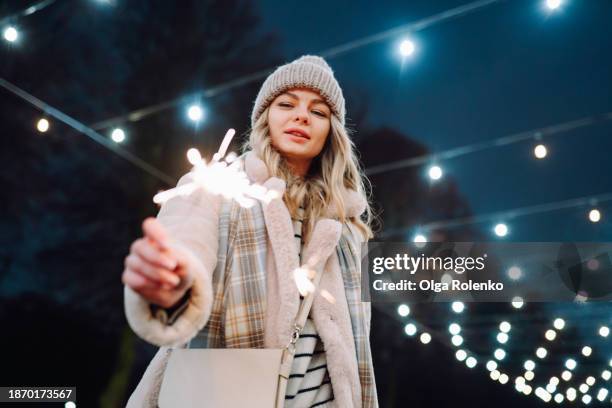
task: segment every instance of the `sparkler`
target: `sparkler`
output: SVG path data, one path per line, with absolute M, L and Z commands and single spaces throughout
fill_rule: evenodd
M 237 155 L 231 152 L 226 155 L 227 150 L 235 133 L 235 129 L 229 129 L 225 135 L 219 149 L 208 164 L 195 147 L 188 150 L 187 155 L 189 162 L 193 165 L 192 172 L 194 181 L 156 194 L 152 200 L 157 204 L 161 204 L 176 196 L 187 196 L 202 188 L 215 195 L 221 195 L 228 199 L 234 199 L 243 207 L 248 208 L 253 206 L 256 200 L 267 202 L 279 196 L 275 190 L 268 190 L 263 186 L 249 181 L 245 172 L 240 169 L 236 161 Z
M 204 189 L 208 192 L 217 195 L 236 200 L 242 207 L 249 208 L 255 204 L 256 199 L 267 203 L 278 197 L 278 191 L 270 190 L 259 184 L 250 182 L 245 172 L 239 168 L 239 164 L 236 160 L 237 156 L 234 152 L 226 153 L 231 141 L 235 134 L 235 129 L 228 129 L 218 150 L 208 164 L 196 148 L 192 148 L 187 151 L 187 159 L 193 166 L 191 171 L 194 181 L 160 192 L 153 197 L 153 201 L 157 204 L 161 204 L 177 196 L 188 196 L 200 189 Z M 306 264 L 293 271 L 294 280 L 299 292 L 303 297 L 316 290 L 312 281 L 316 274 L 312 267 L 318 262 L 319 257 L 315 254 Z M 334 297 L 328 292 L 320 289 L 320 293 L 329 303 L 335 303 Z

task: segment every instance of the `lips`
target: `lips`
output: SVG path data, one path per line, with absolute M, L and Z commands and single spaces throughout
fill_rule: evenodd
M 304 138 L 308 140 L 310 139 L 310 137 L 307 132 L 306 132 L 303 130 L 295 128 L 290 128 L 292 129 L 287 129 L 284 133 Z

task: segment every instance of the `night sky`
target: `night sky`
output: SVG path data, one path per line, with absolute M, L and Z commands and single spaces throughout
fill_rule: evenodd
M 612 115 L 612 59 L 612 0 L 565 0 L 556 12 L 547 11 L 542 0 L 504 0 L 411 34 L 393 36 L 328 58 L 347 100 L 348 119 L 364 167 L 427 155 L 584 118 L 593 118 L 594 124 L 560 134 L 492 148 L 437 162 L 445 173 L 437 183 L 427 179 L 426 164 L 373 176 L 374 204 L 382 212 L 380 235 L 411 239 L 421 224 L 500 212 L 494 220 L 431 231 L 450 241 L 489 241 L 612 242 L 612 200 L 512 218 L 503 215 L 509 210 L 612 192 Z M 240 138 L 248 131 L 250 110 L 263 77 L 204 98 L 200 93 L 306 54 L 315 54 L 467 4 L 469 0 L 357 1 L 220 1 L 114 0 L 60 0 L 30 16 L 4 20 L 32 3 L 14 0 L 0 3 L 0 23 L 14 23 L 21 29 L 21 40 L 12 46 L 0 39 L 0 77 L 86 125 L 94 127 L 107 142 L 113 126 L 93 126 L 112 117 L 128 134 L 120 148 L 146 161 L 174 181 L 189 169 L 183 153 L 194 145 L 206 155 L 216 150 L 227 127 L 235 127 Z M 0 215 L 0 342 L 11 353 L 0 369 L 0 385 L 77 385 L 80 406 L 122 407 L 156 349 L 135 336 L 125 322 L 121 277 L 124 258 L 133 240 L 141 236 L 141 220 L 158 212 L 150 197 L 169 184 L 115 155 L 117 146 L 106 148 L 47 114 L 52 128 L 43 135 L 34 129 L 42 112 L 7 90 L 0 87 L 0 177 L 6 209 Z M 537 381 L 556 373 L 568 355 L 579 356 L 580 347 L 590 343 L 595 353 L 575 369 L 574 387 L 587 375 L 598 375 L 612 358 L 610 338 L 597 335 L 599 325 L 612 325 L 609 303 L 528 303 L 519 311 L 506 303 L 467 304 L 465 314 L 452 314 L 447 304 L 411 304 L 410 316 L 398 316 L 396 304 L 374 304 L 371 341 L 381 407 L 544 406 L 537 397 L 517 394 L 512 383 L 556 316 L 564 316 L 567 326 L 536 373 Z M 496 336 L 501 319 L 513 323 L 504 367 L 512 378 L 505 386 L 492 382 L 483 366 L 497 344 Z M 480 360 L 474 371 L 457 361 L 447 332 L 450 321 L 461 322 L 466 345 Z M 205 119 L 197 126 L 185 118 L 186 107 L 197 100 L 205 108 Z M 403 333 L 411 321 L 434 338 L 428 346 Z M 125 114 L 174 100 L 154 114 L 128 120 Z M 401 61 L 398 44 L 407 37 L 416 43 L 415 54 Z M 495 222 L 507 222 L 510 234 L 501 239 L 491 232 Z M 540 141 L 548 147 L 548 157 L 537 161 L 532 150 Z M 592 207 L 601 210 L 602 221 L 593 224 L 586 216 Z M 610 383 L 599 379 L 595 389 Z

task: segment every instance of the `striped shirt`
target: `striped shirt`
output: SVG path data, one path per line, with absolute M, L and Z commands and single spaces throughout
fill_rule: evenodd
M 313 321 L 309 316 L 297 342 L 293 365 L 287 386 L 285 401 L 285 408 L 300 408 L 309 407 L 326 408 L 334 398 L 332 387 L 327 368 L 327 362 L 323 343 L 318 334 Z M 303 245 L 302 232 L 303 208 L 299 208 L 297 219 L 293 219 L 294 235 L 301 262 L 301 254 Z

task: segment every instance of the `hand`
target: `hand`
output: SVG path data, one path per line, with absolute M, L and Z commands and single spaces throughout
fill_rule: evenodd
M 191 254 L 179 247 L 170 243 L 165 228 L 157 219 L 150 217 L 143 221 L 143 236 L 132 243 L 129 255 L 125 259 L 125 268 L 122 275 L 122 282 L 150 302 L 165 308 L 169 308 L 182 298 L 185 293 L 193 284 L 193 278 L 191 270 Z

